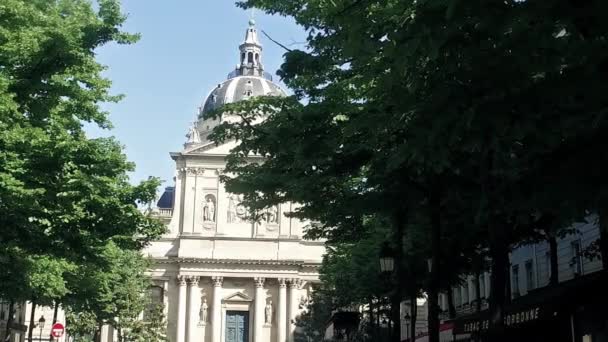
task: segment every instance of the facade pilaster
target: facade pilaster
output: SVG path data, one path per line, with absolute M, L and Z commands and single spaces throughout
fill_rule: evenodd
M 289 299 L 288 312 L 289 318 L 288 329 L 287 334 L 288 332 L 288 342 L 294 342 L 294 334 L 296 326 L 295 323 L 298 313 L 298 292 L 300 281 L 299 279 L 290 279 L 288 284 L 289 286 Z
M 222 317 L 221 316 L 222 309 L 221 308 L 221 291 L 222 287 L 223 279 L 222 277 L 212 277 L 213 287 L 213 294 L 212 317 L 211 321 L 212 327 L 212 342 L 221 342 Z
M 264 290 L 264 286 L 265 278 L 254 278 L 255 286 L 255 295 L 254 302 L 255 300 L 254 327 L 254 342 L 263 342 L 263 328 L 265 320 L 264 312 L 266 304 L 266 300 Z
M 193 335 L 196 333 L 196 329 L 194 328 L 197 324 L 192 321 L 198 316 L 194 313 L 195 307 L 194 301 L 199 291 L 199 282 L 200 278 L 197 276 L 193 276 L 188 278 L 188 288 L 189 292 L 188 307 L 187 311 L 188 313 L 186 320 L 186 334 L 189 342 L 196 341 L 196 337 Z
M 190 167 L 185 169 L 184 178 L 183 180 L 184 184 L 184 204 L 182 230 L 181 234 L 192 234 L 194 227 L 194 220 L 196 212 L 196 185 L 197 177 L 196 179 L 197 169 Z
M 278 279 L 279 289 L 278 301 L 277 305 L 278 309 L 277 326 L 277 342 L 287 342 L 286 338 L 287 324 L 287 288 L 286 279 L 282 278 Z
M 178 303 L 177 324 L 176 335 L 176 342 L 185 342 L 185 331 L 187 299 L 187 277 L 182 275 L 178 276 L 178 284 L 179 288 L 178 295 Z

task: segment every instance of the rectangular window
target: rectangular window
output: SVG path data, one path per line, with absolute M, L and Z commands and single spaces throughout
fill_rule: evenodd
M 461 287 L 462 299 L 462 304 L 464 305 L 468 304 L 469 300 L 469 294 L 468 283 L 467 281 L 465 285 Z
M 485 278 L 483 274 L 477 279 L 479 279 L 479 283 L 480 293 L 479 292 L 480 298 L 485 298 Z
M 459 288 L 454 288 L 453 291 L 454 303 L 455 301 L 456 306 L 460 307 L 462 305 L 461 301 L 461 297 L 460 288 L 458 287 Z
M 527 290 L 529 291 L 535 288 L 535 278 L 533 261 L 534 260 L 530 259 L 526 261 L 525 266 L 526 276 Z
M 162 287 L 154 285 L 149 288 L 149 301 L 147 306 L 144 312 L 144 318 L 146 319 L 150 317 L 151 313 L 163 306 L 164 298 L 164 290 Z
M 571 256 L 572 258 L 570 263 L 574 276 L 578 276 L 582 274 L 582 258 L 581 245 L 580 240 L 576 240 L 571 242 Z
M 512 291 L 513 297 L 518 297 L 520 296 L 519 283 L 519 265 L 515 265 L 513 266 L 512 267 L 512 277 L 511 281 L 512 287 Z

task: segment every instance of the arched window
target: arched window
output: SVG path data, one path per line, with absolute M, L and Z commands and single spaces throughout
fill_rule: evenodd
M 160 286 L 154 285 L 149 288 L 149 294 L 150 298 L 147 306 L 144 312 L 144 318 L 149 318 L 154 310 L 157 310 L 163 306 L 164 302 L 164 289 Z
M 241 62 L 242 64 L 246 62 L 245 61 L 246 54 L 243 52 L 241 55 Z
M 259 64 L 259 55 L 257 52 L 255 55 L 255 60 L 256 64 Z
M 248 52 L 247 61 L 248 65 L 250 63 L 253 63 L 253 52 Z

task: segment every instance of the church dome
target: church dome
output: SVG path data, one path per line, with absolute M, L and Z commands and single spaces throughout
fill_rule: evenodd
M 240 63 L 236 67 L 228 76 L 226 81 L 218 84 L 209 94 L 204 101 L 200 109 L 200 119 L 206 119 L 205 114 L 226 104 L 248 99 L 252 97 L 265 95 L 274 96 L 286 96 L 285 92 L 276 84 L 272 81 L 272 77 L 269 73 L 265 72 L 262 62 L 262 46 L 258 38 L 257 30 L 255 27 L 255 21 L 249 20 L 249 26 L 246 31 L 244 40 L 239 46 Z
M 201 113 L 203 117 L 207 113 L 225 104 L 245 100 L 252 97 L 265 95 L 276 96 L 285 96 L 285 92 L 280 87 L 267 77 L 236 75 L 221 83 L 210 92 L 203 104 Z

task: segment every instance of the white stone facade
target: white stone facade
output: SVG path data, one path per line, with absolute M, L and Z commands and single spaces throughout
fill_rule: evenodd
M 155 282 L 162 290 L 168 323 L 168 332 L 172 342 L 231 342 L 226 337 L 226 312 L 240 311 L 248 314 L 247 341 L 257 341 L 280 342 L 291 341 L 295 326 L 292 322 L 302 310 L 300 303 L 309 296 L 312 284 L 318 281 L 318 270 L 324 250 L 324 243 L 301 240 L 305 223 L 285 216 L 285 212 L 294 209 L 290 203 L 283 204 L 268 213 L 259 223 L 247 222 L 245 213 L 238 202 L 238 197 L 227 193 L 219 179 L 224 156 L 217 151 L 223 149 L 214 145 L 192 151 L 173 154 L 178 170 L 176 179 L 173 210 L 163 212 L 168 221 L 169 233 L 162 239 L 152 243 L 146 251 L 155 263 L 151 273 Z
M 145 251 L 154 262 L 151 273 L 165 307 L 168 324 L 168 335 L 171 342 L 292 342 L 295 328 L 293 321 L 303 310 L 302 304 L 311 293 L 313 284 L 318 281 L 318 271 L 325 248 L 322 242 L 306 241 L 302 239 L 306 223 L 284 215 L 294 210 L 295 204 L 286 203 L 266 209 L 255 223 L 241 204 L 242 197 L 228 192 L 219 180 L 225 166 L 225 157 L 236 143 L 232 142 L 218 146 L 208 140 L 208 133 L 222 120 L 234 120 L 228 113 L 219 120 L 205 117 L 205 109 L 217 102 L 224 104 L 233 101 L 245 92 L 245 96 L 272 95 L 279 96 L 283 94 L 263 73 L 260 65 L 248 65 L 255 70 L 244 77 L 244 66 L 240 66 L 229 80 L 218 85 L 205 101 L 201 110 L 202 118 L 191 127 L 184 151 L 170 154 L 176 164 L 175 185 L 170 206 L 159 206 L 158 215 L 167 222 L 168 232 L 161 240 L 152 243 Z M 254 46 L 257 53 L 262 53 L 255 28 L 251 22 L 240 50 Z

